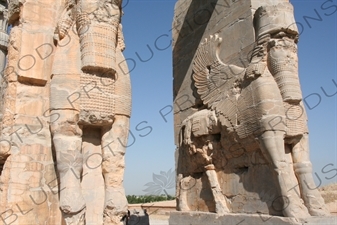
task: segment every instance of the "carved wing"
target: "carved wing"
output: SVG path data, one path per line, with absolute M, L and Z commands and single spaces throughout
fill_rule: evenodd
M 193 78 L 195 82 L 195 86 L 200 97 L 204 104 L 208 106 L 208 108 L 214 109 L 217 113 L 229 118 L 234 117 L 236 105 L 236 96 L 240 90 L 240 84 L 243 79 L 245 73 L 245 69 L 234 65 L 227 65 L 221 61 L 218 54 L 222 40 L 218 35 L 211 35 L 210 37 L 205 39 L 198 47 L 194 61 L 193 70 Z

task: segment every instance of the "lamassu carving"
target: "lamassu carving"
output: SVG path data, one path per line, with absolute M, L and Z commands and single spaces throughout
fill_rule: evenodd
M 309 157 L 308 133 L 306 113 L 303 106 L 298 74 L 297 45 L 298 33 L 293 16 L 292 6 L 288 3 L 281 3 L 277 5 L 260 7 L 255 13 L 254 24 L 256 36 L 256 43 L 249 66 L 245 68 L 225 64 L 219 57 L 221 42 L 227 40 L 220 38 L 217 33 L 205 39 L 199 46 L 194 59 L 193 70 L 193 76 L 194 84 L 205 108 L 191 115 L 184 120 L 181 126 L 180 145 L 180 157 L 185 159 L 185 174 L 177 175 L 181 184 L 191 175 L 202 172 L 206 173 L 212 190 L 215 206 L 215 211 L 220 214 L 230 211 L 230 202 L 221 191 L 215 171 L 220 171 L 226 168 L 226 160 L 256 151 L 261 151 L 264 159 L 268 164 L 277 184 L 277 195 L 273 200 L 281 200 L 279 208 L 286 217 L 304 218 L 310 216 L 320 216 L 329 214 L 322 198 L 315 186 L 312 175 L 312 168 Z M 185 199 L 188 192 L 181 187 L 178 191 L 178 209 L 183 210 L 189 210 Z M 300 190 L 300 195 L 294 191 L 290 191 L 295 185 L 290 181 L 295 172 Z M 242 168 L 249 169 L 248 164 L 243 162 Z M 290 152 L 291 158 L 286 157 L 286 152 Z

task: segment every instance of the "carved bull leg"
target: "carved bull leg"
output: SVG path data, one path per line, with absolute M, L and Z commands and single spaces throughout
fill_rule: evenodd
M 183 177 L 183 174 L 179 174 L 177 178 L 177 184 L 176 188 L 177 210 L 180 211 L 190 211 L 190 209 L 188 205 L 187 204 L 187 192 L 190 188 L 189 185 L 190 177 Z
M 103 157 L 102 168 L 105 184 L 105 198 L 104 221 L 104 225 L 113 225 L 122 224 L 120 221 L 123 216 L 127 214 L 127 207 L 128 205 L 123 185 L 124 167 L 124 156 L 127 144 L 128 135 L 129 131 L 129 117 L 122 115 L 116 115 L 112 127 L 107 127 L 103 128 L 102 133 L 102 143 Z
M 312 174 L 312 167 L 309 156 L 309 147 L 308 134 L 304 134 L 301 138 L 297 140 L 293 147 L 292 152 L 295 173 L 298 179 L 300 185 L 301 193 L 303 199 L 305 204 L 309 211 L 312 216 L 324 216 L 329 215 L 328 209 L 326 207 L 324 201 L 315 184 Z
M 215 171 L 215 168 L 213 164 L 211 164 L 205 167 L 206 171 L 206 174 L 210 183 L 211 188 L 215 203 L 216 213 L 222 215 L 229 212 L 229 210 L 226 203 L 227 202 L 225 197 L 222 192 L 219 184 L 217 175 Z
M 287 171 L 289 166 L 287 162 L 285 157 L 284 136 L 284 132 L 278 131 L 265 131 L 259 138 L 261 150 L 266 159 L 270 163 L 271 167 L 274 171 L 280 189 L 278 191 L 279 195 L 276 199 L 282 198 L 284 202 L 282 210 L 284 216 L 288 217 L 305 218 L 310 216 L 305 206 L 301 203 L 300 198 L 288 190 L 292 188 L 287 186 L 287 179 L 289 179 L 289 175 Z
M 78 112 L 73 110 L 53 110 L 54 115 L 59 115 L 59 118 L 51 124 L 51 129 L 53 136 L 53 141 L 56 153 L 57 163 L 57 169 L 60 179 L 60 207 L 64 215 L 67 225 L 82 225 L 85 221 L 84 217 L 85 211 L 85 202 L 81 192 L 81 180 L 83 164 L 83 157 L 81 152 L 82 138 L 81 139 L 82 132 L 77 124 L 78 116 Z

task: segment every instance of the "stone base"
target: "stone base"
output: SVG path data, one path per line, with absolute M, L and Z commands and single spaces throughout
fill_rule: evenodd
M 210 224 L 215 225 L 224 225 L 222 224 L 231 225 L 288 225 L 337 225 L 337 217 L 311 217 L 306 219 L 300 220 L 294 218 L 273 216 L 261 214 L 226 214 L 221 216 L 214 213 L 198 212 L 170 212 L 169 225 L 206 225 Z

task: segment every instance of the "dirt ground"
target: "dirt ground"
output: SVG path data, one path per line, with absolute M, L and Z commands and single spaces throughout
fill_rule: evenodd
M 158 202 L 152 203 L 142 204 L 142 208 L 147 208 L 149 212 L 149 216 L 150 222 L 151 225 L 168 225 L 169 216 L 169 212 L 173 210 L 174 210 L 175 205 L 175 201 L 167 201 L 165 202 Z M 332 184 L 319 188 L 320 191 L 324 199 L 326 204 L 332 215 L 336 216 L 337 214 L 337 182 L 336 184 Z M 140 204 L 134 204 L 129 206 L 129 208 L 136 209 L 140 211 L 141 209 Z M 151 214 L 151 208 L 156 208 L 156 210 L 154 210 Z M 159 206 L 160 210 L 158 212 L 158 208 Z

